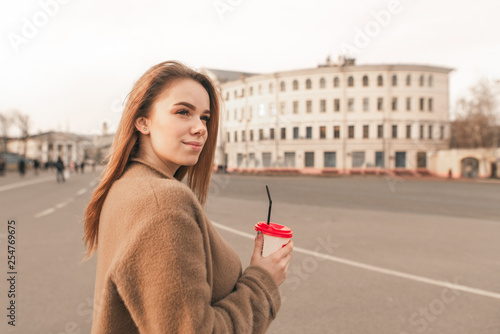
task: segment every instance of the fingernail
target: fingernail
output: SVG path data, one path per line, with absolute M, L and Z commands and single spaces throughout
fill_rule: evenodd
M 257 235 L 260 235 L 262 232 L 261 231 L 257 231 Z

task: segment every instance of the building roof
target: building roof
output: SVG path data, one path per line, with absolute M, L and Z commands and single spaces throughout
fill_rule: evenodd
M 220 83 L 224 83 L 230 81 L 238 80 L 243 76 L 247 77 L 250 76 L 258 75 L 260 73 L 253 73 L 237 71 L 222 70 L 214 69 L 207 68 L 206 70 L 212 73 L 216 76 Z

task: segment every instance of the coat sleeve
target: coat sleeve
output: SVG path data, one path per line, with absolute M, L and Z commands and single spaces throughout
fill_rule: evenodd
M 146 209 L 144 221 L 137 222 L 138 227 L 128 247 L 122 262 L 113 278 L 119 295 L 141 333 L 264 333 L 276 315 L 281 302 L 278 288 L 269 273 L 259 267 L 251 266 L 246 269 L 237 281 L 234 289 L 227 297 L 211 305 L 211 289 L 207 280 L 207 256 L 204 245 L 203 230 L 192 194 L 186 189 L 179 188 L 166 193 L 155 191 L 156 202 Z

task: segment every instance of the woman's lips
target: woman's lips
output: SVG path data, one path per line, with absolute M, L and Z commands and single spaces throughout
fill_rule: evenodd
M 201 151 L 203 147 L 203 144 L 200 142 L 185 142 L 183 143 L 192 149 L 192 150 L 197 151 Z

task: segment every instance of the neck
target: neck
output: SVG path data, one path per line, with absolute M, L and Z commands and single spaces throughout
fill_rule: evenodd
M 174 163 L 168 161 L 164 161 L 157 156 L 154 151 L 149 141 L 149 137 L 147 136 L 141 135 L 139 147 L 139 150 L 137 154 L 137 158 L 141 159 L 147 162 L 155 167 L 165 174 L 170 178 L 173 179 L 175 173 L 180 166 Z

